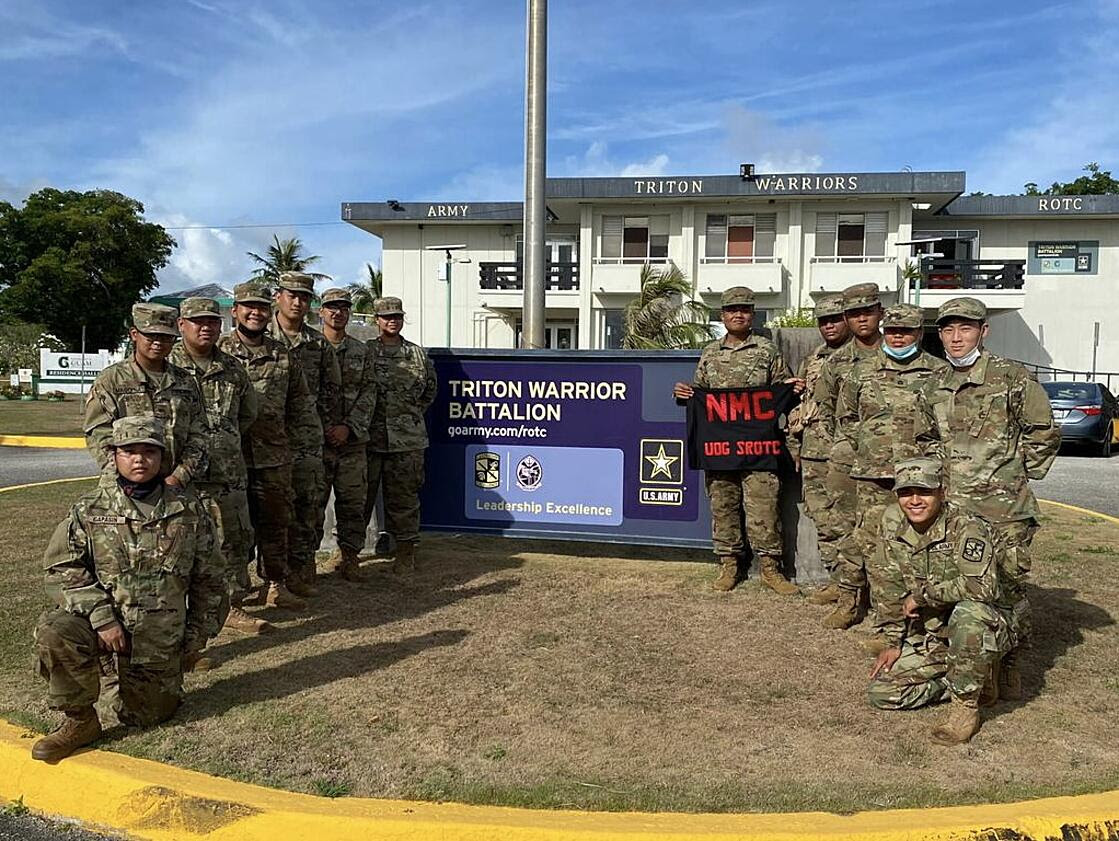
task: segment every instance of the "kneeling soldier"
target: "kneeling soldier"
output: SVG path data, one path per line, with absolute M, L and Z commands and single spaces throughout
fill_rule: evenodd
M 101 737 L 101 727 L 94 705 L 100 695 L 102 673 L 119 720 L 127 726 L 152 726 L 172 717 L 181 701 L 183 672 L 193 667 L 209 637 L 216 635 L 224 590 L 212 521 L 206 509 L 193 492 L 170 489 L 159 478 L 166 445 L 162 421 L 150 415 L 125 417 L 114 422 L 109 442 L 117 478 L 82 497 L 54 532 L 45 555 L 46 588 L 57 607 L 42 616 L 35 630 L 35 651 L 38 671 L 48 684 L 48 705 L 65 713 L 63 725 L 33 745 L 32 758 L 55 762 Z
M 898 644 L 879 653 L 872 671 L 868 694 L 872 707 L 891 710 L 915 709 L 950 698 L 952 709 L 947 719 L 931 731 L 932 742 L 945 746 L 968 742 L 979 729 L 981 696 L 984 704 L 997 700 L 997 674 L 999 657 L 1013 646 L 1009 605 L 1004 604 L 999 577 L 999 545 L 994 530 L 984 519 L 945 505 L 939 461 L 920 458 L 899 462 L 895 472 L 895 487 L 900 511 L 890 509 L 882 520 L 879 548 L 884 587 L 878 597 L 880 615 L 888 620 L 886 631 Z

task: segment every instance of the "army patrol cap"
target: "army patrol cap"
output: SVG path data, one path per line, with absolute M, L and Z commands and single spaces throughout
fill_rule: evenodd
M 936 320 L 938 324 L 950 318 L 960 318 L 984 323 L 987 319 L 987 307 L 980 301 L 970 297 L 960 297 L 948 300 L 939 307 Z
M 132 316 L 133 326 L 142 333 L 149 334 L 162 334 L 174 336 L 179 336 L 176 321 L 178 314 L 174 308 L 158 304 L 141 302 L 133 305 L 132 310 Z
M 179 316 L 184 319 L 207 318 L 221 318 L 221 313 L 217 300 L 201 297 L 188 297 L 181 302 L 179 309 Z
M 880 305 L 880 291 L 877 283 L 861 283 L 850 286 L 843 290 L 842 296 L 844 312 L 865 307 Z
M 287 271 L 280 274 L 277 285 L 281 289 L 296 292 L 304 292 L 315 298 L 314 283 L 314 277 L 307 273 L 301 272 Z
M 923 324 L 923 312 L 920 307 L 910 304 L 896 304 L 886 309 L 881 320 L 881 327 L 921 328 Z
M 726 289 L 721 296 L 720 307 L 725 308 L 736 306 L 749 306 L 753 307 L 755 303 L 755 293 L 750 289 L 743 286 L 737 286 Z
M 321 298 L 322 306 L 348 306 L 352 307 L 352 295 L 348 290 L 341 288 L 330 288 L 325 291 Z
M 383 297 L 377 299 L 374 303 L 373 308 L 375 316 L 405 315 L 401 299 L 397 297 Z
M 272 289 L 263 281 L 250 280 L 235 286 L 234 291 L 234 303 L 259 303 L 271 306 L 272 302 Z
M 816 300 L 814 308 L 814 315 L 816 319 L 820 319 L 843 314 L 844 310 L 843 296 L 839 293 L 831 293 L 822 296 Z
M 150 414 L 123 417 L 113 422 L 112 429 L 112 437 L 109 444 L 112 448 L 135 444 L 151 444 L 166 450 L 163 422 L 158 418 Z
M 906 488 L 939 489 L 942 485 L 942 464 L 938 460 L 926 458 L 915 458 L 898 462 L 895 466 L 895 490 Z

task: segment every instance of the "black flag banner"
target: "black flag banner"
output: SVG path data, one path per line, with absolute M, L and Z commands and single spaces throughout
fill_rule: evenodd
M 784 417 L 797 401 L 792 384 L 782 384 L 742 389 L 695 389 L 693 397 L 687 401 L 687 429 L 689 466 L 693 469 L 724 471 L 776 471 L 790 460 L 783 430 Z

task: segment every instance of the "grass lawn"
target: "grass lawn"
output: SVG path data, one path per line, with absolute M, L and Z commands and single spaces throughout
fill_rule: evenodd
M 35 401 L 9 400 L 0 400 L 0 435 L 82 436 L 82 413 L 80 409 L 80 395 L 68 395 L 63 402 L 52 402 L 42 399 Z
M 175 720 L 149 731 L 111 730 L 101 746 L 237 779 L 328 796 L 385 796 L 559 808 L 713 811 L 862 809 L 978 802 L 1100 790 L 1119 786 L 1114 724 L 1119 713 L 1119 631 L 1111 615 L 1119 597 L 1119 527 L 1096 518 L 1050 507 L 1035 546 L 1035 642 L 1025 659 L 1026 701 L 994 707 L 973 744 L 955 749 L 933 747 L 926 734 L 945 712 L 885 713 L 871 710 L 863 698 L 870 662 L 858 645 L 859 634 L 825 631 L 818 626 L 827 609 L 779 598 L 751 582 L 727 596 L 709 590 L 712 566 L 668 561 L 651 564 L 612 547 L 440 536 L 424 539 L 419 577 L 403 585 L 378 576 L 369 584 L 350 586 L 325 578 L 312 612 L 299 618 L 276 610 L 277 634 L 259 638 L 218 638 L 220 669 L 188 678 L 188 700 Z M 0 616 L 0 709 L 11 719 L 42 728 L 53 719 L 28 668 L 30 626 L 43 604 L 37 567 L 50 529 L 82 484 L 24 490 L 0 496 L 6 516 L 0 581 L 6 608 Z

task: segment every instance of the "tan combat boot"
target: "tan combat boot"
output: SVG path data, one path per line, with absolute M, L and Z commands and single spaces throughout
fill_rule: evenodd
M 303 576 L 300 574 L 290 574 L 285 582 L 285 586 L 290 593 L 302 599 L 311 598 L 318 594 L 316 590 L 305 583 Z
M 265 603 L 269 606 L 301 611 L 306 609 L 307 605 L 305 601 L 293 593 L 282 583 L 274 581 L 269 583 Z
M 809 604 L 818 605 L 823 605 L 834 604 L 838 599 L 840 595 L 840 588 L 833 582 L 823 587 L 818 589 L 808 596 L 806 600 Z
M 389 571 L 391 575 L 402 577 L 410 576 L 416 572 L 416 541 L 402 541 L 397 544 L 396 552 Z
M 823 620 L 823 627 L 831 629 L 846 629 L 860 621 L 860 591 L 840 587 L 840 592 L 836 602 L 836 608 Z
M 360 567 L 360 559 L 356 550 L 346 547 L 339 550 L 336 561 L 333 566 L 333 570 L 342 577 L 345 581 L 353 583 L 361 583 L 367 580 Z
M 1019 655 L 1015 649 L 1003 656 L 999 673 L 998 690 L 1002 698 L 1009 701 L 1018 701 L 1023 697 L 1021 674 L 1019 663 Z
M 974 706 L 953 698 L 949 714 L 945 721 L 933 728 L 930 735 L 931 741 L 935 744 L 946 746 L 955 746 L 968 742 L 978 731 L 980 727 L 980 715 L 978 707 Z
M 257 635 L 274 631 L 274 626 L 266 621 L 252 616 L 239 606 L 231 606 L 225 623 L 224 628 L 250 635 Z
M 33 759 L 48 762 L 56 762 L 70 755 L 79 749 L 92 743 L 102 736 L 102 728 L 94 708 L 90 706 L 76 711 L 67 711 L 65 721 L 49 735 L 38 740 L 32 748 L 31 754 Z
M 736 557 L 732 556 L 723 556 L 719 557 L 720 571 L 719 575 L 713 583 L 713 589 L 720 591 L 730 591 L 734 589 L 738 582 L 738 561 Z
M 786 596 L 797 595 L 800 591 L 798 587 L 787 579 L 780 569 L 780 559 L 774 556 L 764 555 L 759 558 L 761 570 L 761 580 L 767 587 L 780 595 Z

